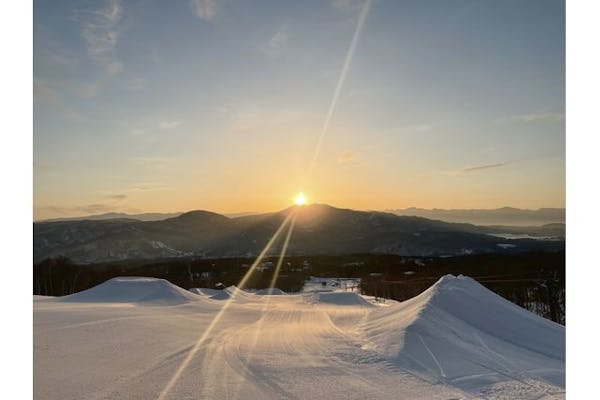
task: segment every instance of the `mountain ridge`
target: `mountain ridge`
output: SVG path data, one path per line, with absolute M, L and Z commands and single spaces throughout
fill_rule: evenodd
M 82 263 L 136 259 L 152 259 L 176 257 L 229 257 L 257 255 L 292 211 L 297 211 L 293 233 L 288 248 L 288 254 L 302 255 L 364 253 L 427 256 L 498 252 L 514 252 L 540 250 L 562 250 L 565 241 L 557 240 L 509 239 L 492 236 L 494 229 L 470 224 L 456 224 L 414 216 L 399 216 L 390 213 L 344 209 L 322 204 L 304 206 L 293 206 L 277 212 L 232 218 L 205 210 L 196 210 L 160 221 L 143 221 L 126 219 L 66 221 L 34 223 L 34 263 L 50 257 L 65 256 Z M 280 250 L 277 244 L 271 251 L 276 253 Z

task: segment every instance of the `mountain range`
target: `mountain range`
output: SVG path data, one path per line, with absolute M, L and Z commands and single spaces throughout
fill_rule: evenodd
M 295 224 L 287 254 L 298 255 L 375 253 L 414 256 L 435 256 L 498 252 L 516 252 L 540 250 L 556 251 L 564 249 L 564 242 L 561 238 L 561 224 L 535 228 L 543 236 L 555 231 L 558 240 L 506 239 L 491 235 L 497 233 L 520 233 L 522 229 L 506 227 L 490 227 L 452 223 L 412 216 L 400 216 L 389 213 L 342 209 L 320 204 L 298 207 L 291 207 L 279 212 L 244 216 L 233 218 L 207 211 L 191 211 L 174 217 L 156 221 L 142 221 L 131 218 L 42 222 L 34 222 L 34 263 L 49 257 L 66 256 L 79 263 L 89 263 L 137 259 L 154 259 L 178 257 L 253 257 L 260 252 L 290 212 L 297 211 Z M 271 254 L 279 254 L 280 244 L 272 247 Z M 506 229 L 518 229 L 511 232 Z
M 455 222 L 468 223 L 482 225 L 499 225 L 522 226 L 529 226 L 556 223 L 565 223 L 565 215 L 566 213 L 564 208 L 543 208 L 532 210 L 507 207 L 492 209 L 427 209 L 411 207 L 410 208 L 387 210 L 386 211 L 397 215 L 414 216 L 440 220 L 448 222 Z

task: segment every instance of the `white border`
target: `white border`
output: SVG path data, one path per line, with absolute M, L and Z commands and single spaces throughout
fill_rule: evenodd
M 3 348 L 0 369 L 2 380 L 2 397 L 16 399 L 33 398 L 32 371 L 33 362 L 32 317 L 32 192 L 33 176 L 32 155 L 33 149 L 32 144 L 33 128 L 32 124 L 33 28 L 33 5 L 31 1 L 16 1 L 2 3 L 0 30 L 2 60 L 0 64 L 2 81 L 1 100 L 2 117 L 0 165 L 2 175 L 0 195 L 0 208 L 3 222 L 0 226 L 0 238 L 2 261 L 0 268 L 7 272 L 2 274 L 2 325 L 0 342 Z
M 598 164 L 600 147 L 598 137 L 600 112 L 597 98 L 600 88 L 598 76 L 600 71 L 598 15 L 600 15 L 599 2 L 568 0 L 567 5 L 567 78 L 566 115 L 567 137 L 567 267 L 567 310 L 566 315 L 567 349 L 567 398 L 578 399 L 590 398 L 591 393 L 597 392 L 598 377 L 596 361 L 600 358 L 598 312 L 598 294 L 600 290 L 600 265 L 598 252 L 600 245 L 597 231 L 600 202 L 598 186 L 600 181 Z
M 600 285 L 599 239 L 597 234 L 600 199 L 598 194 L 600 149 L 598 137 L 600 133 L 598 96 L 600 89 L 598 75 L 600 70 L 598 17 L 600 13 L 599 2 L 568 0 L 567 5 L 567 280 L 567 390 L 569 399 L 589 398 L 596 388 L 597 375 L 595 362 L 599 359 L 597 320 L 599 303 L 596 297 Z M 10 267 L 11 273 L 22 268 L 17 276 L 5 275 L 2 287 L 3 327 L 2 331 L 3 357 L 0 373 L 3 378 L 3 398 L 32 398 L 32 317 L 31 294 L 32 238 L 32 18 L 32 3 L 27 1 L 3 3 L 0 32 L 3 54 L 1 66 L 3 123 L 0 161 L 2 177 L 1 209 L 4 223 L 0 231 L 0 241 L 2 245 L 3 267 Z

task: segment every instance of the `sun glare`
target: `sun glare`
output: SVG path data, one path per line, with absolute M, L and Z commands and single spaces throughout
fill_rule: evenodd
M 295 198 L 294 201 L 297 206 L 301 206 L 306 204 L 306 199 L 303 193 L 304 192 L 299 192 Z

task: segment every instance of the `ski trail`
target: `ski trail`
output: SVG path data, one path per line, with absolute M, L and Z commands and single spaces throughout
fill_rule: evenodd
M 504 356 L 493 350 L 485 343 L 481 337 L 477 332 L 473 332 L 474 337 L 478 340 L 483 347 L 485 349 L 491 354 L 499 358 L 506 363 L 507 366 L 512 367 L 506 369 L 515 369 L 515 367 L 514 363 L 505 358 Z
M 440 375 L 444 378 L 446 378 L 446 375 L 440 363 L 434 354 L 430 349 L 420 334 L 416 333 L 417 337 L 419 338 L 422 343 L 424 347 L 431 357 L 439 369 L 440 373 Z

